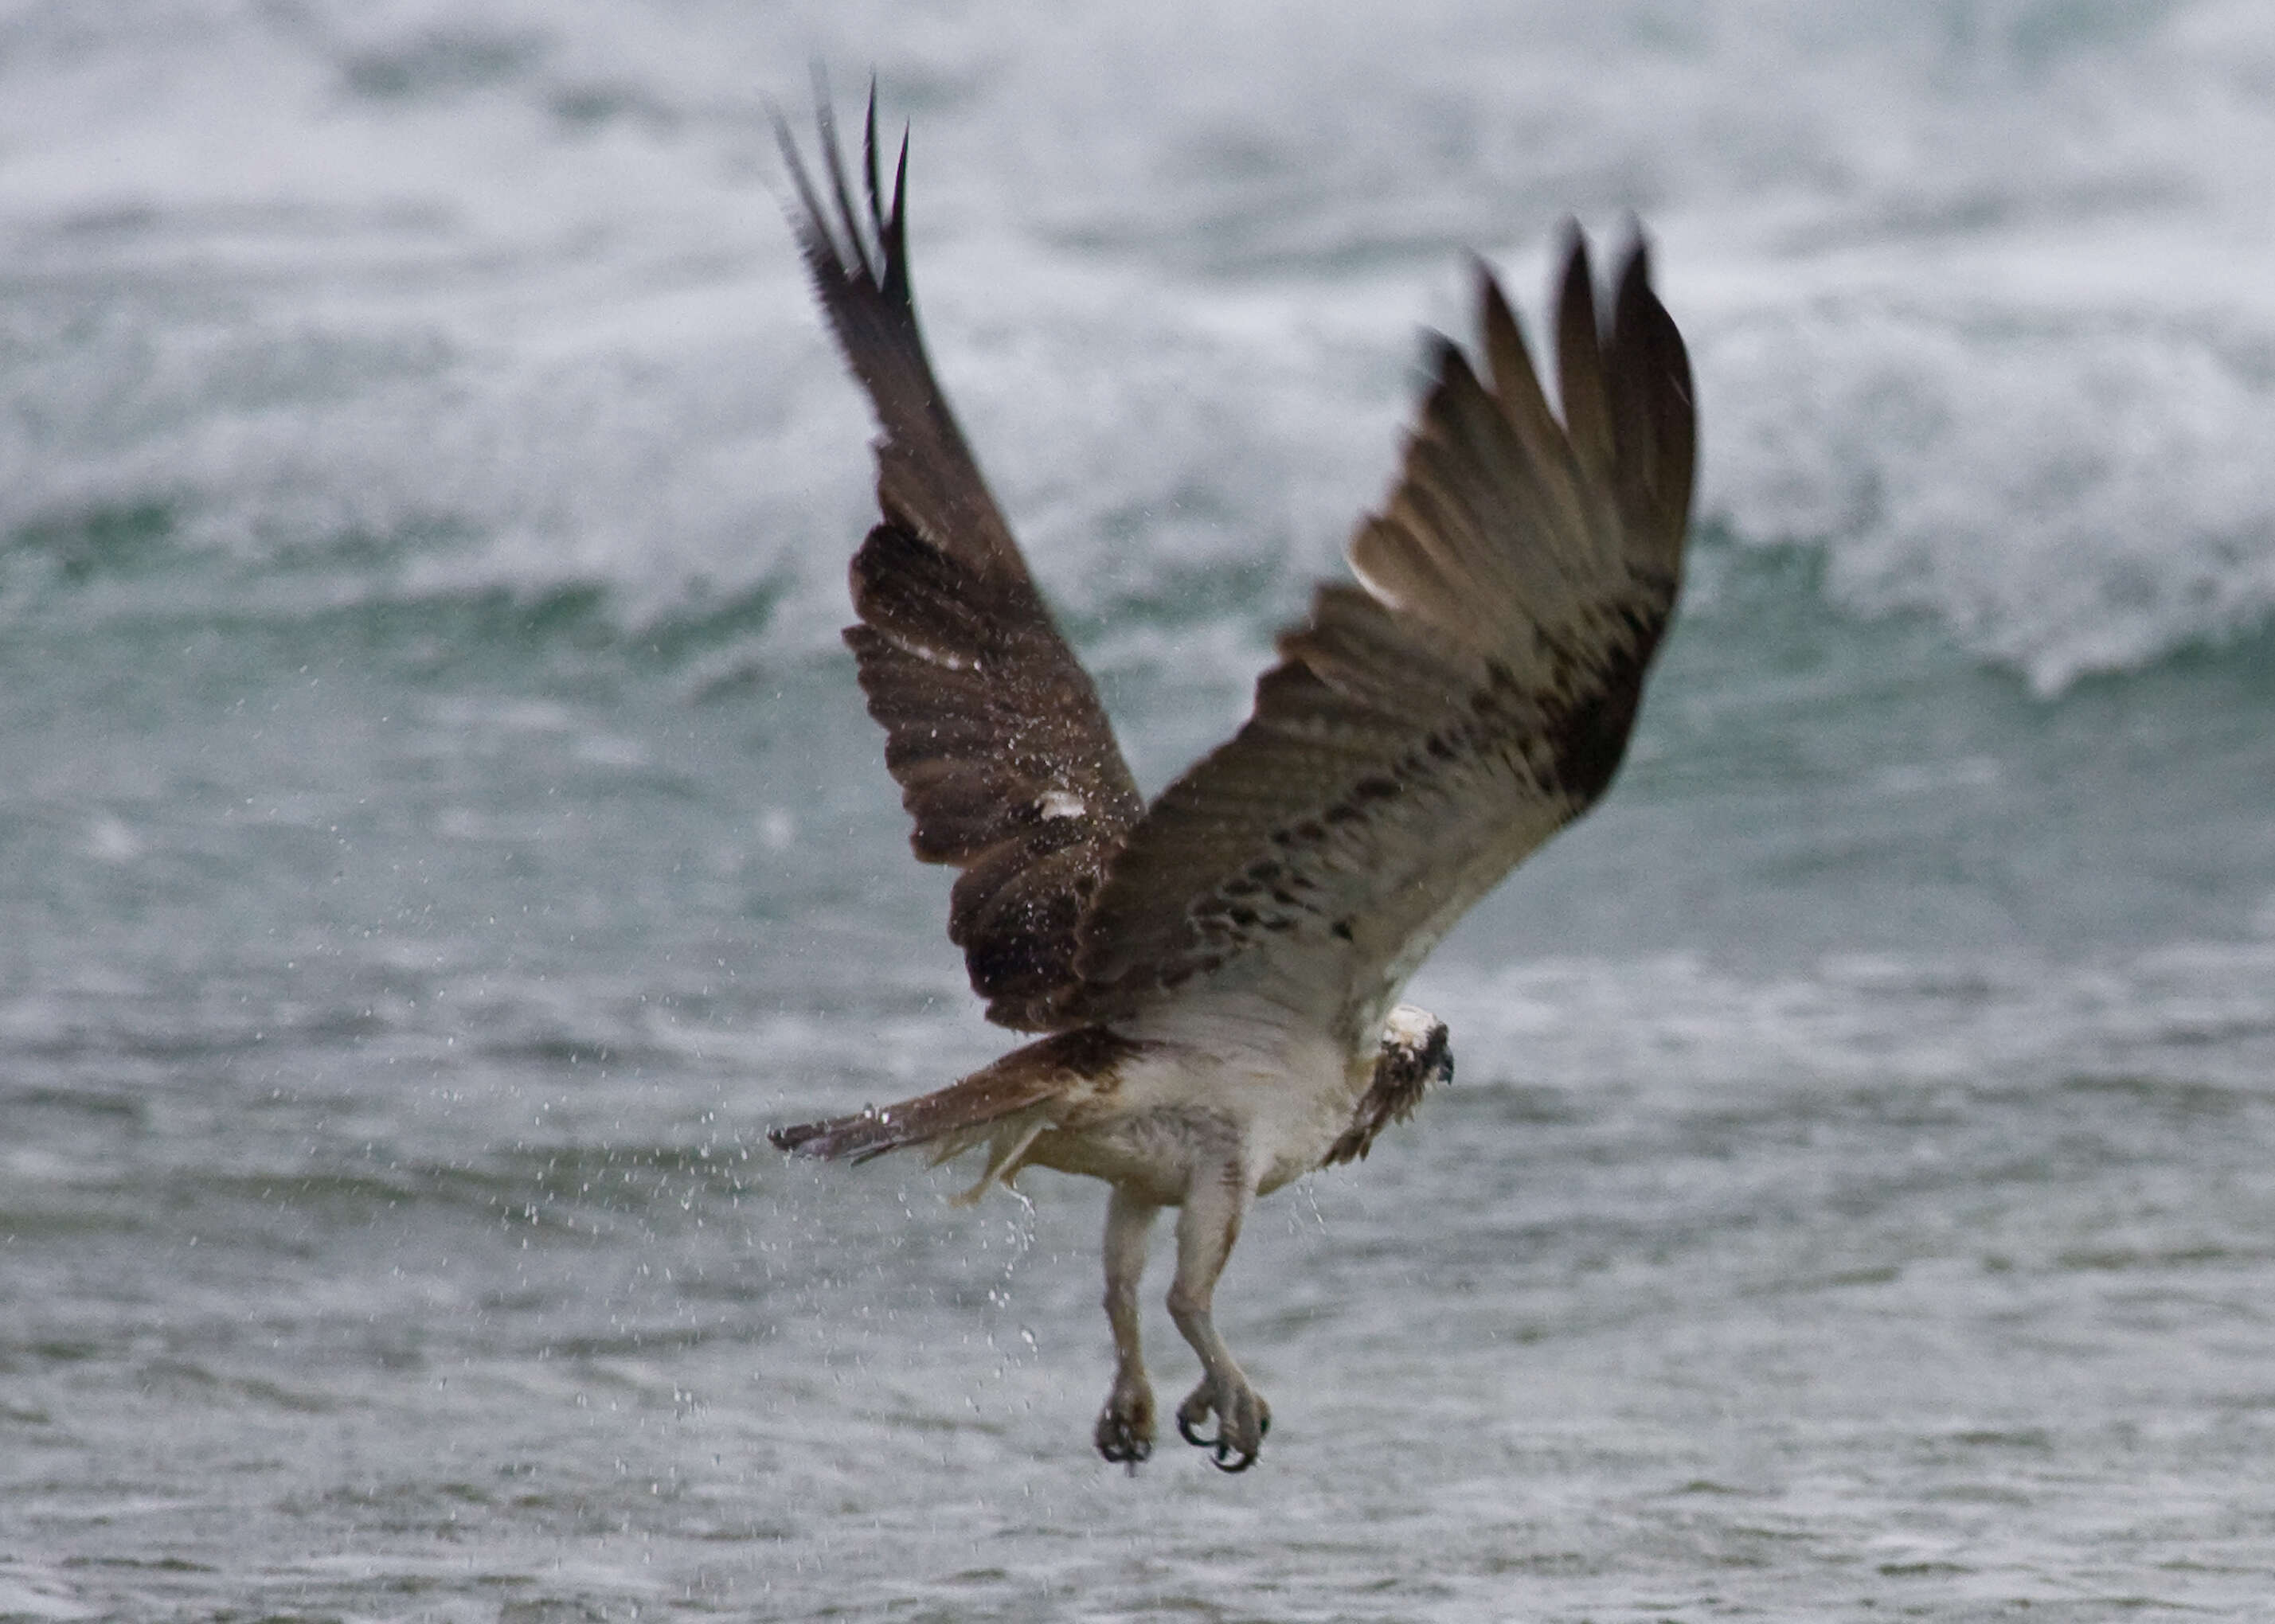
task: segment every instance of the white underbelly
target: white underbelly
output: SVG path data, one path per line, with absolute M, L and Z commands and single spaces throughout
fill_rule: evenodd
M 1364 1079 L 1326 1037 L 1298 1030 L 1285 1015 L 1255 999 L 1190 1001 L 1123 1031 L 1148 1046 L 1122 1065 L 1119 1086 L 1074 1119 L 1039 1136 L 1027 1159 L 1038 1164 L 1106 1179 L 1162 1205 L 1178 1205 L 1194 1179 L 1235 1177 L 1266 1193 L 1314 1168 L 1349 1123 Z

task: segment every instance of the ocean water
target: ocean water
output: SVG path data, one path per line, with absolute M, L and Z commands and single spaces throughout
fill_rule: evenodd
M 2265 1616 L 2275 1578 L 2275 24 L 2258 0 L 1757 0 L 1091 8 L 461 0 L 457 4 L 48 3 L 0 7 L 0 1619 L 1582 1620 Z M 1565 215 L 1615 245 L 1640 216 L 1699 374 L 1704 455 L 1690 581 L 1620 784 L 1465 924 L 1411 990 L 1453 1023 L 1459 1077 L 1371 1156 L 1260 1207 L 1221 1292 L 1221 1322 L 1276 1412 L 1258 1469 L 1228 1479 L 1171 1439 L 1133 1477 L 1089 1452 L 1109 1371 L 1095 1257 L 1102 1192 L 1049 1175 L 964 1212 L 955 1170 L 788 1165 L 766 1127 L 932 1086 L 998 1053 L 942 934 L 947 879 L 917 866 L 835 630 L 869 498 L 864 409 L 818 329 L 781 216 L 767 102 L 801 114 L 815 59 L 910 123 L 918 291 L 941 372 L 1150 789 L 1236 725 L 1270 642 L 1388 477 L 1427 325 L 1463 334 L 1471 250 L 1532 310 Z M 1156 1265 L 1147 1333 L 1166 1400 L 1192 1381 Z

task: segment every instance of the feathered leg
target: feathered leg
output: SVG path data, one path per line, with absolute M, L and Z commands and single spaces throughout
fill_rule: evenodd
M 1227 1472 L 1240 1472 L 1254 1462 L 1270 1424 L 1269 1407 L 1253 1389 L 1213 1324 L 1213 1290 L 1237 1239 L 1251 1192 L 1237 1163 L 1227 1165 L 1219 1175 L 1200 1174 L 1189 1188 L 1177 1226 L 1178 1265 L 1167 1303 L 1175 1325 L 1203 1363 L 1205 1378 L 1179 1407 L 1176 1416 L 1179 1431 L 1189 1443 L 1212 1450 L 1213 1463 Z M 1214 1438 L 1203 1437 L 1197 1429 L 1213 1411 L 1219 1420 Z
M 1095 1444 L 1106 1461 L 1135 1466 L 1150 1456 L 1153 1437 L 1153 1399 L 1142 1359 L 1138 1289 L 1147 1254 L 1150 1229 L 1159 1207 L 1115 1186 L 1109 1198 L 1103 1250 L 1106 1288 L 1104 1304 L 1115 1341 L 1117 1368 L 1109 1399 L 1097 1423 Z

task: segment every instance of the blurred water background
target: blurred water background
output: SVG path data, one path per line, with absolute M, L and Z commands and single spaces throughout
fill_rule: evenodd
M 1012 3 L 52 1 L 0 11 L 0 1618 L 1489 1620 L 2264 1617 L 2275 1578 L 2275 26 L 2261 0 L 1641 0 L 1033 8 Z M 815 57 L 912 123 L 917 279 L 940 370 L 1150 789 L 1233 726 L 1270 643 L 1388 477 L 1427 325 L 1467 333 L 1465 252 L 1487 255 L 1531 310 L 1567 212 L 1615 244 L 1639 215 L 1697 366 L 1705 439 L 1693 572 L 1624 777 L 1607 803 L 1480 909 L 1413 989 L 1454 1023 L 1459 1081 L 1372 1157 L 1262 1208 L 1226 1280 L 1221 1318 L 1279 1421 L 1259 1469 L 1226 1480 L 1175 1442 L 1132 1479 L 1088 1453 L 1107 1376 L 1092 1187 L 1032 1175 L 1032 1201 L 947 1210 L 948 1175 L 784 1166 L 767 1124 L 931 1086 L 997 1053 L 943 937 L 945 878 L 917 869 L 837 633 L 844 558 L 868 520 L 865 410 L 820 334 L 780 217 L 767 98 L 800 110 Z M 1155 1299 L 1156 1380 L 1174 1397 L 1191 1375 Z

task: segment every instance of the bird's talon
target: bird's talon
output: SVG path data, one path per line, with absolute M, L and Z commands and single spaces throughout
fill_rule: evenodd
M 1135 1465 L 1151 1458 L 1151 1440 L 1125 1431 L 1110 1431 L 1101 1427 L 1097 1441 L 1098 1449 L 1102 1457 L 1110 1463 Z
M 1212 1452 L 1212 1462 L 1218 1469 L 1229 1475 L 1238 1474 L 1249 1469 L 1256 1462 L 1257 1454 L 1254 1451 L 1237 1451 L 1228 1444 L 1220 1441 Z
M 1149 1397 L 1125 1408 L 1111 1404 L 1100 1416 L 1094 1434 L 1095 1447 L 1107 1462 L 1134 1467 L 1150 1458 L 1153 1444 L 1153 1424 Z
M 1243 1382 L 1224 1392 L 1205 1380 L 1175 1413 L 1179 1433 L 1188 1443 L 1208 1452 L 1213 1464 L 1228 1475 L 1244 1471 L 1256 1462 L 1270 1424 L 1269 1406 Z M 1212 1414 L 1217 1418 L 1213 1436 L 1203 1436 L 1197 1429 Z

